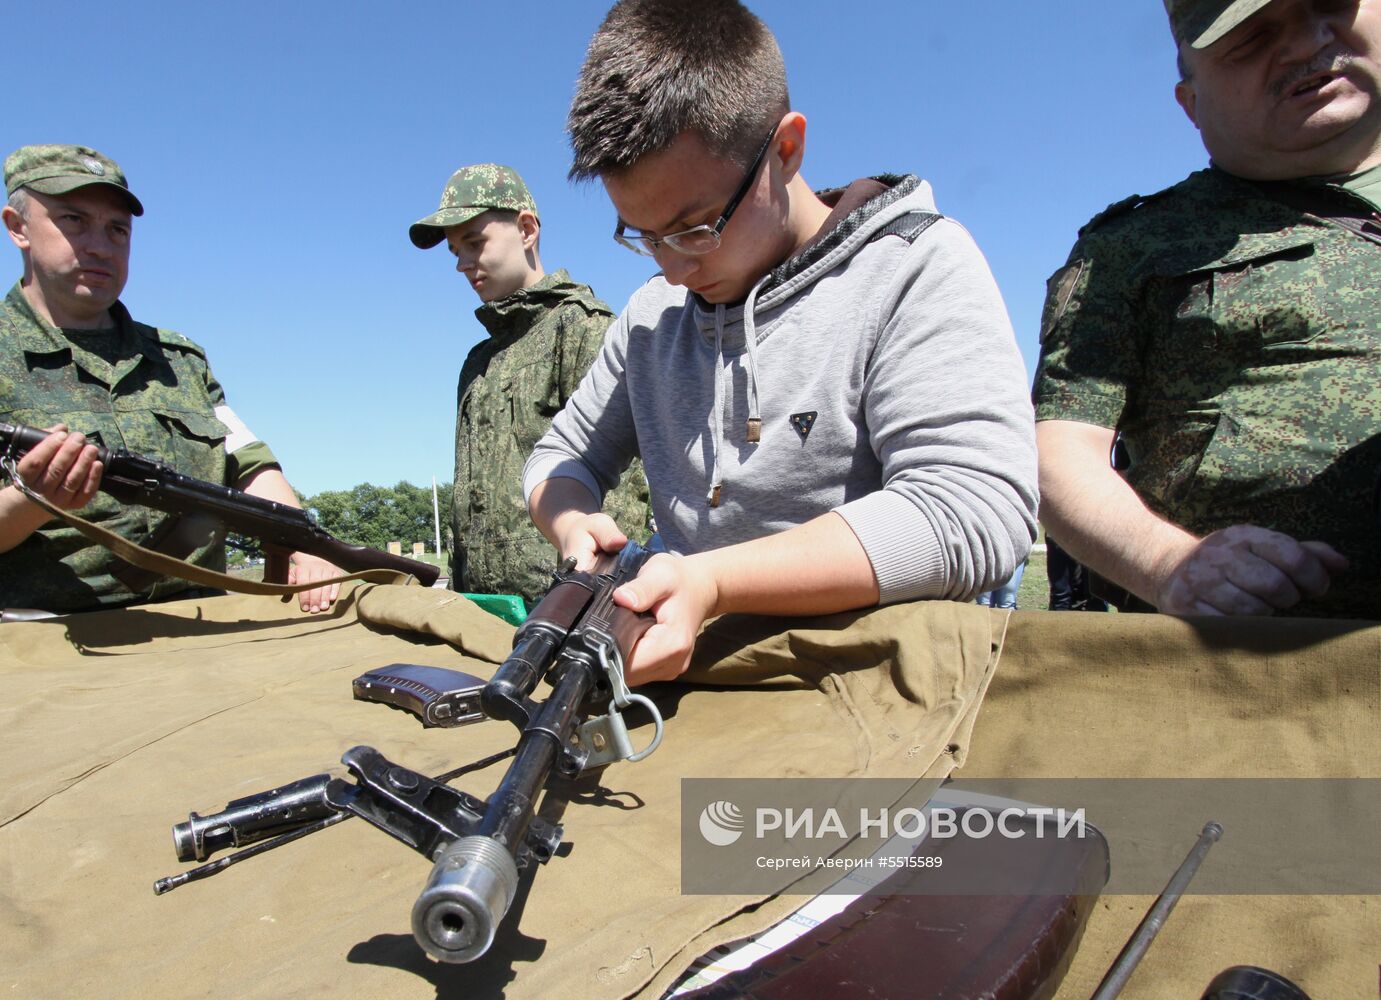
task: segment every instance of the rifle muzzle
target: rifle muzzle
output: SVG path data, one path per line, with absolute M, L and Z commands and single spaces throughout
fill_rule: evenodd
M 476 835 L 460 838 L 443 850 L 435 864 L 426 886 L 415 903 L 412 913 L 413 934 L 420 946 L 439 961 L 450 963 L 468 962 L 485 955 L 516 893 L 519 873 L 512 855 L 490 837 Z

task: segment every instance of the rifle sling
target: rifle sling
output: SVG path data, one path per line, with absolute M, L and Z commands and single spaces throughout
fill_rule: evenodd
M 1334 186 L 1311 185 L 1306 186 L 1284 182 L 1258 182 L 1258 186 L 1274 199 L 1296 210 L 1334 224 L 1374 244 L 1381 245 L 1381 214 L 1362 198 L 1349 191 L 1341 190 Z
M 201 515 L 182 515 L 165 518 L 158 528 L 143 541 L 143 548 L 175 559 L 185 560 L 193 553 L 213 540 L 218 523 L 214 519 Z M 134 593 L 148 593 L 164 575 L 121 561 L 111 569 L 111 575 Z M 266 579 L 277 579 L 266 574 Z
M 254 595 L 288 596 L 329 585 L 356 580 L 378 583 L 403 583 L 416 578 L 398 571 L 380 568 L 366 570 L 305 584 L 276 584 L 247 580 L 196 565 L 143 547 L 71 513 L 58 508 L 30 488 L 16 475 L 10 479 L 26 497 L 47 512 L 75 529 L 89 540 L 104 547 L 123 560 L 137 567 L 159 575 L 173 577 L 205 586 Z

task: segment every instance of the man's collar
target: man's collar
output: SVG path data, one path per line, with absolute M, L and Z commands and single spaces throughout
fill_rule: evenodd
M 59 329 L 38 315 L 23 292 L 22 283 L 17 281 L 6 296 L 5 309 L 9 332 L 18 346 L 24 351 L 30 353 L 51 353 L 68 349 L 70 345 Z
M 39 354 L 70 350 L 73 345 L 63 330 L 37 314 L 22 289 L 22 282 L 17 281 L 5 298 L 5 313 L 10 336 L 24 352 Z M 108 331 L 111 336 L 122 337 L 135 326 L 128 311 L 118 299 L 109 309 L 114 326 Z M 154 360 L 158 354 L 158 345 L 147 338 L 140 338 L 140 351 Z
M 541 313 L 568 297 L 572 292 L 583 287 L 575 284 L 564 267 L 547 274 L 532 285 L 517 290 L 505 297 L 482 305 L 476 311 L 476 316 L 491 336 L 503 336 L 519 326 L 525 329 L 532 315 Z

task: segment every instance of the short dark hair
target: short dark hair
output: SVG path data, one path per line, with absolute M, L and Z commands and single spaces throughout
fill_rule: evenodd
M 645 155 L 667 148 L 681 133 L 694 132 L 709 147 L 746 168 L 770 127 L 791 109 L 785 67 L 776 39 L 762 21 L 735 0 L 620 0 L 609 12 L 589 45 L 566 125 L 574 154 L 570 178 L 582 180 L 627 169 Z

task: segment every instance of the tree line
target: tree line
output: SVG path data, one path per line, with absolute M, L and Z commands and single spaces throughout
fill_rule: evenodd
M 430 486 L 423 487 L 401 481 L 391 488 L 365 483 L 348 490 L 327 491 L 311 496 L 298 495 L 302 506 L 314 515 L 321 527 L 343 541 L 384 550 L 391 541 L 401 542 L 403 555 L 411 555 L 413 542 L 423 542 L 429 554 L 435 547 L 432 492 Z M 453 483 L 438 484 L 438 502 L 441 519 L 442 545 L 449 549 L 451 544 L 449 524 Z M 230 561 L 241 562 L 246 555 L 259 555 L 254 541 L 231 536 Z

